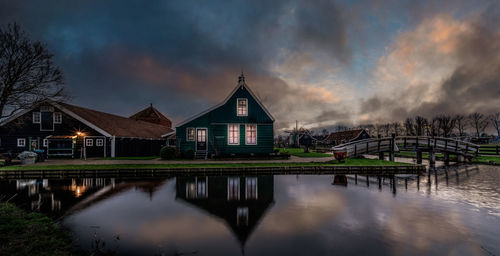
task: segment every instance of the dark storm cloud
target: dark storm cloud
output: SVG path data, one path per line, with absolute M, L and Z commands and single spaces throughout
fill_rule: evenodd
M 268 71 L 282 49 L 325 52 L 335 61 L 348 62 L 350 55 L 342 15 L 333 2 L 285 1 L 85 1 L 80 2 L 60 1 L 34 1 L 29 2 L 0 2 L 0 23 L 19 22 L 33 38 L 46 42 L 65 74 L 66 86 L 77 104 L 125 115 L 130 114 L 152 102 L 160 109 L 178 121 L 200 111 L 224 98 L 235 85 L 241 68 L 248 74 L 248 81 L 262 97 L 279 119 L 288 98 L 284 95 L 295 90 Z

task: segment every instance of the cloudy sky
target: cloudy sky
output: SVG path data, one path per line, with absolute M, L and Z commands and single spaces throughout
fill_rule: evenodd
M 0 25 L 17 21 L 32 38 L 46 43 L 65 76 L 65 83 L 74 104 L 126 116 L 146 107 L 151 103 L 177 123 L 223 100 L 236 84 L 240 69 L 244 69 L 247 83 L 257 94 L 275 117 L 277 131 L 295 124 L 295 120 L 309 128 L 327 126 L 337 123 L 352 124 L 372 123 L 401 120 L 410 115 L 431 116 L 435 114 L 480 111 L 486 113 L 500 110 L 500 4 L 496 1 L 412 1 L 393 0 L 363 1 L 294 0 L 290 1 L 121 1 L 14 1 L 0 0 Z

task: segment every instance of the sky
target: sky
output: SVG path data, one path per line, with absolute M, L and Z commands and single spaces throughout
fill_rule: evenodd
M 152 104 L 176 124 L 222 101 L 237 84 L 239 74 L 243 70 L 248 84 L 276 119 L 275 128 L 278 132 L 295 125 L 295 121 L 308 128 L 330 127 L 337 124 L 353 125 L 402 121 L 408 116 L 468 113 L 478 111 L 486 114 L 499 111 L 500 99 L 500 2 L 488 0 L 405 1 L 401 0 L 351 1 L 308 0 L 274 1 L 133 1 L 123 0 L 95 1 L 14 1 L 0 0 L 0 26 L 15 22 L 19 23 L 32 39 L 42 41 L 54 55 L 54 60 L 64 73 L 65 86 L 73 104 L 120 115 L 129 116 Z

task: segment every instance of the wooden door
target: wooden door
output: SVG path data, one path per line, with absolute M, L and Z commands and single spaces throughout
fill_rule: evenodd
M 207 129 L 205 128 L 199 128 L 195 131 L 197 131 L 196 142 L 196 150 L 199 151 L 203 151 L 207 150 Z

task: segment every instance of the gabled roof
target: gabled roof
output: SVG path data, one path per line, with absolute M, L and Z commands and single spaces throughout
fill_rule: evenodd
M 239 76 L 239 78 L 238 85 L 234 88 L 232 92 L 220 103 L 198 114 L 187 119 L 176 125 L 176 127 L 179 127 L 199 117 L 203 116 L 203 115 L 212 111 L 226 104 L 231 97 L 239 88 L 244 87 L 250 94 L 259 105 L 269 117 L 272 121 L 275 121 L 274 117 L 273 117 L 267 109 L 262 103 L 260 99 L 257 97 L 246 83 L 245 80 L 243 73 Z
M 174 130 L 166 126 L 138 120 L 111 114 L 60 102 L 47 101 L 45 103 L 53 105 L 68 115 L 76 119 L 105 136 L 109 137 L 113 136 L 120 137 L 149 138 L 161 138 L 162 135 L 170 133 Z M 0 126 L 4 125 L 17 118 L 27 113 L 40 105 L 36 105 L 29 109 L 23 110 L 3 121 Z
M 165 126 L 170 127 L 172 126 L 172 122 L 164 115 L 151 105 L 145 109 L 138 112 L 130 117 L 132 119 L 139 120 L 156 124 L 164 125 Z
M 350 130 L 344 131 L 334 132 L 329 135 L 326 140 L 329 141 L 349 141 L 357 138 L 364 130 L 362 129 L 357 129 L 355 130 Z
M 77 115 L 77 116 L 99 128 L 112 136 L 123 137 L 152 138 L 161 138 L 162 135 L 173 131 L 170 127 L 133 119 L 107 113 L 89 109 L 64 103 L 55 103 L 62 111 L 66 110 Z

